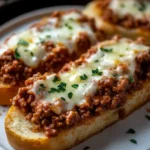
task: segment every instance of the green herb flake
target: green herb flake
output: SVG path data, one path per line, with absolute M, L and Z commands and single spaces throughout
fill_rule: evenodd
M 129 76 L 129 83 L 133 83 L 134 81 L 134 77 L 133 76 Z
M 118 74 L 114 74 L 111 76 L 116 77 L 118 76 Z
M 91 147 L 87 146 L 86 146 L 83 148 L 83 150 L 87 150 Z
M 56 75 L 53 80 L 54 83 L 58 81 L 60 81 L 60 80 Z
M 65 22 L 65 26 L 70 30 L 74 29 L 73 28 L 73 27 L 66 23 Z
M 145 115 L 145 118 L 150 121 L 150 116 L 149 115 Z
M 18 51 L 18 48 L 16 48 L 14 54 L 14 56 L 16 59 L 20 58 L 20 55 Z
M 56 88 L 52 88 L 47 92 L 49 93 L 53 93 L 57 92 L 57 89 Z
M 142 11 L 144 11 L 146 8 L 146 4 L 145 3 L 141 1 L 140 4 L 139 10 Z
M 135 139 L 131 139 L 130 142 L 134 144 L 137 144 L 137 141 Z
M 130 134 L 135 134 L 135 130 L 131 128 L 125 133 Z
M 122 55 L 119 55 L 119 57 L 123 57 L 125 55 L 120 54 Z
M 98 60 L 93 61 L 96 63 L 100 61 Z
M 69 93 L 68 94 L 68 98 L 71 99 L 73 95 L 73 93 L 71 92 Z
M 66 83 L 62 82 L 58 85 L 57 90 L 57 92 L 62 92 L 66 91 L 65 87 L 66 89 Z
M 27 48 L 26 50 L 25 48 L 24 52 L 28 52 Z
M 104 73 L 102 72 L 97 69 L 93 70 L 92 69 L 92 74 L 93 76 L 98 75 L 102 75 Z
M 108 53 L 113 51 L 113 49 L 111 48 L 100 48 L 100 50 L 104 52 L 108 52 Z
M 60 98 L 64 101 L 65 101 L 67 100 L 63 97 Z
M 89 77 L 85 74 L 81 75 L 83 76 L 80 76 L 81 81 L 82 80 L 85 80 Z
M 34 56 L 34 53 L 32 52 L 29 53 L 31 54 L 29 55 Z
M 44 84 L 40 84 L 39 87 L 38 92 L 37 90 L 37 94 L 41 94 L 39 93 L 44 90 L 46 88 Z
M 41 89 L 42 88 L 46 88 L 44 84 L 40 84 Z
M 46 39 L 47 37 L 48 39 L 51 38 L 51 35 L 46 35 Z
M 28 42 L 22 39 L 20 39 L 17 44 L 17 45 L 28 46 L 30 44 Z
M 45 43 L 45 40 L 41 38 L 39 39 L 40 41 L 39 45 L 41 42 L 41 44 Z
M 72 87 L 76 89 L 78 88 L 78 84 L 73 84 Z

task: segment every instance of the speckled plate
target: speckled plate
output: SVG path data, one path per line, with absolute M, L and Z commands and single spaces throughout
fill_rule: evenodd
M 73 150 L 150 150 L 150 117 L 149 119 L 150 113 L 146 110 L 150 107 L 150 103 L 148 103 L 140 109 L 135 112 L 127 118 L 109 127 L 102 132 L 90 138 L 84 142 L 77 146 L 72 149 Z M 9 35 L 20 31 L 23 30 L 38 20 L 42 17 L 49 14 L 51 11 L 58 10 L 65 10 L 73 8 L 81 9 L 84 7 L 78 6 L 62 6 L 60 7 L 55 7 L 47 8 L 31 12 L 24 15 L 18 17 L 8 22 L 2 26 L 0 28 L 0 43 Z M 0 150 L 13 150 L 7 141 L 4 128 L 4 120 L 8 107 L 6 107 L 0 106 Z M 130 133 L 125 133 L 130 129 L 132 129 Z

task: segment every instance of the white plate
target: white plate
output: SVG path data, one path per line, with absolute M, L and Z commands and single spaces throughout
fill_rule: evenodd
M 146 119 L 145 116 L 146 114 L 150 116 L 150 112 L 149 114 L 145 109 L 150 108 L 150 103 L 149 103 L 134 113 L 124 120 L 121 121 L 104 130 L 104 131 L 90 138 L 84 142 L 77 146 L 72 149 L 73 150 L 85 150 L 83 149 L 94 150 L 150 150 L 150 120 Z M 65 10 L 73 8 L 82 9 L 82 7 L 80 6 L 62 6 L 60 7 L 56 7 L 46 8 L 28 13 L 12 20 L 7 23 L 0 28 L 0 42 L 1 42 L 9 35 L 17 32 L 23 30 L 43 16 L 48 15 L 51 11 L 58 10 Z M 8 109 L 8 108 L 0 106 L 0 150 L 12 150 L 11 146 L 8 144 L 5 133 L 4 126 L 4 118 Z M 127 134 L 126 131 L 131 128 L 133 129 L 137 132 L 134 134 Z M 133 144 L 133 143 L 129 141 L 134 138 L 137 142 L 137 144 Z M 88 148 L 86 149 L 86 147 L 90 147 Z

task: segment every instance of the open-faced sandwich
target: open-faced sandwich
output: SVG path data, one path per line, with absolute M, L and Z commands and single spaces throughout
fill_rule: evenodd
M 150 92 L 148 92 L 150 88 L 150 47 L 143 44 L 142 41 L 133 41 L 129 39 L 114 37 L 113 39 L 99 43 L 88 50 L 88 52 L 83 55 L 77 60 L 66 65 L 57 73 L 47 74 L 42 75 L 38 74 L 25 81 L 26 86 L 19 89 L 18 94 L 11 100 L 13 105 L 10 109 L 6 117 L 5 123 L 5 127 L 8 139 L 11 145 L 17 150 L 66 150 L 117 121 L 123 118 L 140 106 L 148 101 L 150 97 Z
M 39 72 L 43 74 L 43 73 L 48 72 L 58 72 L 63 65 L 71 60 L 75 60 L 83 53 L 94 44 L 103 37 L 102 32 L 97 30 L 92 19 L 89 19 L 83 15 L 78 11 L 68 11 L 64 12 L 55 12 L 46 18 L 39 22 L 33 25 L 28 29 L 20 33 L 13 35 L 6 39 L 4 43 L 0 45 L 0 104 L 10 104 L 9 99 L 13 97 L 16 93 L 19 87 L 23 85 L 25 80 L 30 77 L 34 74 Z
M 112 35 L 114 34 L 118 34 L 129 37 L 134 39 L 139 36 L 144 36 L 150 44 L 150 1 L 148 0 L 95 0 L 97 1 L 93 1 L 87 5 L 87 6 L 84 10 L 84 14 L 91 17 L 95 18 L 98 27 L 102 28 L 103 29 L 107 32 Z

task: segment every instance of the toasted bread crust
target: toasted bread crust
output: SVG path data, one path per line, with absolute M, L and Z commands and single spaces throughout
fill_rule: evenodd
M 13 87 L 9 85 L 0 84 L 0 97 L 1 97 L 0 101 L 0 105 L 11 105 L 10 98 L 14 97 L 17 93 L 18 92 L 18 88 L 20 87 L 17 86 Z
M 123 36 L 130 37 L 128 38 L 136 39 L 138 37 L 144 37 L 146 38 L 148 43 L 150 44 L 150 31 L 141 29 L 142 28 L 131 29 L 127 29 L 123 27 L 114 25 L 115 24 L 111 24 L 105 21 L 101 18 L 102 12 L 102 11 L 98 6 L 97 8 L 98 1 L 100 1 L 100 0 L 97 1 L 92 1 L 94 2 L 89 3 L 83 11 L 83 14 L 95 19 L 97 27 L 103 30 L 111 36 L 117 34 Z
M 9 111 L 6 117 L 5 122 L 5 127 L 8 139 L 10 144 L 17 150 L 65 150 L 70 148 L 96 133 L 97 133 L 105 128 L 119 120 L 120 120 L 120 117 L 119 110 L 124 110 L 125 112 L 124 117 L 125 117 L 142 105 L 148 101 L 150 97 L 150 93 L 146 91 L 148 91 L 150 87 L 150 82 L 147 81 L 144 85 L 143 89 L 135 92 L 131 95 L 128 96 L 128 100 L 127 101 L 123 107 L 116 109 L 107 111 L 100 115 L 95 117 L 89 118 L 83 122 L 81 122 L 77 125 L 70 128 L 66 130 L 61 131 L 58 135 L 58 136 L 50 138 L 46 137 L 43 132 L 33 132 L 32 127 L 33 129 L 34 125 L 28 122 L 22 114 L 16 107 L 12 106 Z

